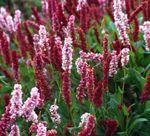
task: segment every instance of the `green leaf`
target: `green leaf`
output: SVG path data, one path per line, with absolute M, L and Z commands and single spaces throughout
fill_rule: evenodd
M 133 123 L 131 123 L 130 127 L 129 125 L 128 134 L 129 134 L 135 129 L 137 128 L 135 127 L 141 123 L 149 121 L 145 118 L 138 118 L 134 120 Z

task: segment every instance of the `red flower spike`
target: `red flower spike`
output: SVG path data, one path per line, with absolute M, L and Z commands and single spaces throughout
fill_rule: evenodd
M 19 25 L 17 31 L 17 35 L 16 33 L 17 37 L 17 41 L 18 40 L 21 52 L 22 55 L 25 60 L 27 56 L 27 44 L 24 36 L 21 30 L 21 25 Z
M 105 135 L 106 136 L 113 136 L 114 132 L 117 130 L 118 124 L 117 120 L 107 119 L 108 120 L 104 120 L 103 124 L 104 122 L 104 126 L 106 126 Z
M 18 56 L 16 51 L 12 51 L 12 67 L 14 80 L 18 83 L 20 81 L 19 72 L 19 67 L 18 60 Z
M 77 31 L 79 35 L 80 41 L 79 46 L 83 51 L 87 51 L 87 44 L 85 35 L 84 31 L 80 28 L 78 28 Z
M 71 99 L 71 86 L 70 73 L 67 71 L 66 71 L 62 73 L 62 96 L 64 100 L 68 106 L 71 106 L 71 102 L 72 104 Z
M 87 70 L 87 76 L 86 83 L 88 95 L 88 99 L 92 102 L 93 101 L 94 89 L 95 86 L 93 85 L 95 85 L 94 72 L 92 68 L 90 67 L 88 67 Z
M 89 115 L 88 120 L 87 118 L 87 122 L 85 122 L 85 125 L 84 125 L 82 130 L 79 132 L 77 136 L 91 136 L 93 132 L 93 134 L 94 134 L 93 130 L 94 132 L 95 122 L 95 117 L 93 115 Z
M 94 91 L 94 93 L 93 102 L 96 107 L 101 107 L 103 103 L 103 97 L 102 84 L 100 81 L 97 85 L 97 86 Z
M 9 43 L 7 38 L 4 32 L 0 30 L 0 36 L 1 34 L 0 39 L 0 48 L 2 52 L 2 54 L 6 64 L 9 65 L 11 64 L 11 59 L 10 54 Z
M 109 52 L 108 51 L 108 34 L 106 33 L 104 37 L 103 44 L 104 51 L 103 52 L 103 74 L 102 85 L 103 87 L 102 88 L 107 91 L 108 91 L 108 81 L 109 69 L 109 65 L 111 60 L 111 56 Z
M 147 77 L 147 82 L 145 83 L 144 88 L 141 94 L 140 98 L 141 102 L 144 102 L 150 99 L 150 76 Z

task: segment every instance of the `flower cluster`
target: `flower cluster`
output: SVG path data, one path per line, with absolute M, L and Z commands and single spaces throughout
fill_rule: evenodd
M 22 89 L 21 85 L 17 84 L 15 84 L 14 87 L 14 89 L 12 93 L 12 97 L 9 102 L 8 106 L 5 108 L 5 112 L 2 116 L 1 120 L 0 121 L 0 136 L 6 135 L 6 132 L 9 127 L 14 123 L 17 117 L 17 116 L 21 116 L 22 110 L 22 92 L 21 88 Z
M 150 21 L 145 21 L 143 25 L 142 27 L 141 25 L 141 29 L 144 33 L 144 39 L 146 43 L 146 50 L 149 51 L 150 51 Z
M 79 84 L 77 88 L 77 98 L 81 103 L 82 101 L 82 100 L 85 96 L 85 92 L 86 80 L 87 76 L 86 78 L 87 74 L 86 73 L 87 67 L 87 63 L 85 62 L 80 58 L 79 57 L 76 61 L 77 72 L 81 75 L 81 79 Z
M 121 51 L 121 65 L 124 66 L 129 62 L 129 49 L 127 48 L 123 48 Z
M 82 101 L 82 100 L 85 96 L 85 89 L 87 89 L 88 97 L 88 98 L 91 102 L 93 100 L 94 90 L 95 85 L 94 87 L 95 81 L 94 76 L 94 72 L 93 68 L 80 58 L 79 57 L 76 61 L 77 72 L 80 74 L 81 78 L 79 85 L 77 88 L 77 98 L 81 103 Z
M 105 135 L 106 136 L 113 136 L 114 132 L 117 130 L 118 124 L 117 120 L 107 119 L 105 120 L 104 120 L 103 124 L 104 122 L 104 126 L 106 126 Z
M 39 45 L 42 46 L 45 44 L 49 44 L 48 43 L 49 38 L 48 40 L 48 34 L 45 27 L 46 26 L 40 25 L 39 30 Z
M 11 59 L 10 50 L 9 46 L 10 40 L 8 37 L 8 35 L 4 32 L 0 30 L 0 36 L 1 34 L 0 41 L 0 48 L 1 52 L 0 55 L 2 55 L 4 60 L 7 65 L 10 65 L 11 63 Z
M 118 59 L 119 59 L 117 55 L 117 52 L 114 50 L 111 55 L 112 56 L 109 67 L 109 76 L 112 77 L 117 73 L 118 63 L 119 62 Z
M 29 129 L 29 132 L 32 133 L 36 133 L 36 136 L 56 136 L 57 132 L 55 129 L 49 130 L 47 132 L 47 126 L 46 128 L 47 122 L 44 121 L 36 124 L 32 124 Z
M 67 28 L 65 30 L 66 36 L 64 42 L 64 46 L 62 48 L 62 68 L 64 71 L 68 71 L 70 74 L 72 66 L 73 52 L 72 43 L 73 45 L 74 30 L 73 30 L 74 28 L 74 24 L 75 18 L 73 15 L 69 17 L 69 22 L 68 20 Z
M 9 134 L 9 136 L 20 136 L 20 131 L 18 125 L 13 125 L 11 128 L 11 130 Z
M 46 136 L 47 129 L 44 123 L 38 123 L 37 128 L 37 136 Z
M 150 76 L 147 77 L 147 82 L 145 83 L 144 88 L 140 97 L 141 102 L 144 102 L 150 99 Z
M 92 115 L 88 113 L 84 113 L 81 117 L 81 124 L 80 122 L 79 127 L 83 127 L 83 129 L 76 135 L 79 136 L 85 136 L 90 135 L 88 136 L 92 135 L 93 131 L 94 131 L 95 123 L 95 117 Z
M 57 111 L 59 107 L 55 104 L 51 105 L 51 106 L 49 110 L 51 115 L 51 118 L 54 124 L 55 122 L 56 126 L 57 128 L 57 124 L 58 126 L 61 122 L 61 119 L 59 113 L 58 115 Z
M 22 86 L 19 84 L 15 84 L 14 87 L 14 89 L 12 93 L 11 92 L 12 98 L 10 100 L 11 106 L 10 110 L 11 118 L 16 118 L 17 116 L 21 116 L 22 112 Z
M 78 0 L 77 11 L 83 10 L 81 9 L 85 6 L 83 5 L 87 5 L 87 0 Z
M 64 45 L 62 49 L 62 68 L 64 71 L 68 71 L 71 72 L 72 64 L 72 56 L 73 52 L 72 45 L 72 38 L 71 37 L 67 37 L 66 39 L 65 37 Z
M 10 15 L 9 14 L 4 7 L 1 7 L 0 10 L 0 28 L 10 32 L 11 33 L 16 31 L 18 27 L 18 26 L 21 22 L 21 14 L 20 10 L 16 10 L 15 13 L 14 18 Z
M 93 60 L 100 61 L 100 63 L 103 59 L 103 55 L 102 55 L 98 53 L 92 53 L 94 52 L 87 53 L 83 51 L 80 51 L 80 56 L 82 59 L 89 60 Z
M 27 122 L 30 121 L 37 123 L 38 121 L 38 117 L 34 110 L 37 106 L 38 108 L 38 106 L 40 99 L 40 95 L 37 88 L 36 87 L 32 88 L 32 89 L 30 93 L 31 97 L 30 95 L 30 98 L 29 98 L 25 101 L 23 106 L 22 107 L 22 115 L 26 120 Z
M 42 10 L 44 14 L 48 14 L 49 10 L 48 0 L 43 0 L 41 1 L 42 5 Z
M 129 38 L 126 31 L 128 27 L 128 21 L 127 16 L 124 12 L 123 14 L 122 4 L 123 4 L 121 0 L 114 0 L 114 6 L 113 4 L 114 10 L 114 18 L 116 27 L 119 33 L 119 37 L 122 42 L 124 45 L 125 46 L 130 45 Z

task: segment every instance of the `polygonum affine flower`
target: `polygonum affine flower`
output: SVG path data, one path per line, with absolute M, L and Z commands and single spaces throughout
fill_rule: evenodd
M 44 123 L 39 123 L 37 126 L 37 135 L 35 136 L 46 136 L 47 131 L 46 124 Z
M 72 102 L 71 95 L 71 84 L 70 73 L 67 71 L 66 71 L 62 73 L 62 96 L 64 100 L 68 106 L 71 106 Z
M 80 122 L 79 127 L 83 127 L 83 129 L 76 135 L 79 136 L 90 136 L 92 133 L 94 129 L 95 125 L 95 117 L 92 115 L 88 113 L 86 113 L 82 115 L 81 118 L 81 124 Z
M 55 104 L 51 105 L 51 106 L 49 110 L 51 115 L 51 120 L 54 121 L 52 122 L 56 124 L 56 128 L 58 124 L 59 125 L 61 123 L 61 119 L 59 113 L 58 115 L 57 111 L 59 107 Z
M 150 51 L 150 21 L 145 21 L 143 25 L 142 27 L 141 25 L 141 29 L 144 33 L 144 39 L 146 43 L 146 50 L 149 51 Z
M 75 38 L 75 16 L 73 15 L 72 14 L 69 18 L 69 19 L 68 23 L 67 28 L 70 33 L 71 37 L 74 42 Z
M 45 27 L 46 26 L 40 25 L 39 30 L 39 45 L 42 46 L 45 44 L 49 44 L 48 43 L 49 38 L 48 40 L 48 34 Z
M 11 105 L 10 109 L 9 113 L 10 111 L 11 117 L 12 118 L 16 118 L 16 117 L 21 115 L 22 107 L 22 86 L 19 84 L 15 84 L 14 87 L 14 89 L 12 93 L 11 92 L 12 98 L 10 100 Z
M 17 82 L 19 82 L 20 79 L 19 74 L 19 67 L 18 60 L 18 56 L 16 51 L 12 51 L 11 55 L 12 57 L 12 69 L 14 80 Z
M 127 15 L 124 13 L 123 12 L 122 1 L 120 0 L 114 0 L 114 6 L 113 4 L 114 12 L 114 18 L 116 27 L 119 34 L 119 37 L 122 42 L 125 46 L 130 45 L 129 38 L 126 31 L 128 27 L 128 22 Z
M 118 63 L 119 60 L 117 59 L 119 59 L 116 51 L 113 51 L 111 54 L 112 58 L 111 56 L 111 59 L 109 67 L 109 76 L 112 77 L 117 73 Z
M 103 103 L 103 93 L 102 82 L 98 82 L 98 83 L 95 89 L 94 90 L 93 103 L 96 107 L 101 107 Z
M 141 102 L 144 102 L 150 99 L 150 76 L 147 77 L 147 82 L 145 83 L 144 88 L 140 97 Z
M 9 136 L 20 136 L 20 131 L 18 125 L 13 125 L 11 128 L 11 130 L 9 134 Z
M 47 122 L 43 121 L 44 122 L 41 122 L 37 124 L 32 124 L 29 129 L 29 132 L 32 133 L 36 133 L 36 136 L 56 136 L 57 132 L 55 129 L 49 130 L 47 132 L 47 126 L 46 128 Z
M 34 113 L 34 109 L 38 106 L 40 99 L 40 95 L 37 88 L 35 87 L 33 88 L 32 89 L 30 95 L 31 95 L 30 98 L 27 99 L 24 104 L 22 108 L 22 116 L 26 119 L 27 123 L 28 121 L 32 121 L 36 123 L 38 121 L 37 118 L 38 118 L 35 112 Z
M 0 39 L 0 47 L 1 53 L 0 53 L 3 57 L 3 59 L 4 59 L 6 64 L 9 65 L 11 65 L 10 49 L 9 47 L 10 39 L 6 38 L 8 37 L 6 33 L 0 30 L 0 36 L 1 34 Z
M 73 53 L 72 44 L 72 38 L 71 37 L 67 37 L 66 39 L 65 37 L 64 45 L 62 49 L 62 68 L 64 71 L 68 71 L 70 73 L 71 72 L 72 64 L 72 57 Z
M 11 32 L 11 33 L 16 31 L 18 27 L 18 26 L 21 22 L 21 14 L 20 10 L 16 10 L 15 13 L 14 18 L 10 15 L 9 14 L 6 10 L 5 8 L 1 7 L 0 10 L 0 28 L 7 31 Z
M 100 61 L 101 62 L 103 58 L 103 55 L 102 55 L 98 53 L 92 53 L 94 52 L 87 53 L 83 51 L 80 51 L 80 56 L 82 59 L 89 60 L 93 60 Z
M 86 85 L 88 94 L 88 98 L 91 102 L 93 99 L 95 85 L 94 70 L 92 67 L 87 67 L 87 72 Z
M 83 10 L 81 9 L 85 6 L 83 5 L 87 5 L 87 0 L 78 0 L 77 11 Z
M 80 74 L 81 78 L 80 82 L 77 88 L 77 95 L 76 95 L 78 100 L 81 102 L 82 102 L 82 101 L 85 96 L 86 83 L 87 73 L 87 66 L 89 65 L 80 58 L 79 57 L 76 61 L 76 63 L 75 63 L 77 68 L 77 72 Z
M 127 48 L 123 48 L 121 51 L 121 65 L 124 66 L 129 62 L 129 51 L 131 51 Z
M 117 130 L 118 124 L 117 120 L 107 119 L 108 120 L 104 120 L 103 122 L 106 127 L 105 134 L 105 136 L 113 136 L 114 132 Z
M 42 5 L 42 10 L 45 15 L 47 15 L 49 13 L 49 9 L 48 0 L 43 0 L 41 1 Z
M 48 130 L 46 136 L 56 136 L 57 135 L 57 131 L 54 129 L 50 130 Z

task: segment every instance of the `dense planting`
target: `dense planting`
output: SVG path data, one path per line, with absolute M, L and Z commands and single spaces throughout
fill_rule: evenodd
M 3 1 L 0 1 L 0 97 L 0 136 L 26 136 L 30 135 L 43 136 L 149 136 L 150 132 L 150 36 L 150 0 L 40 0 L 21 0 L 13 0 Z

